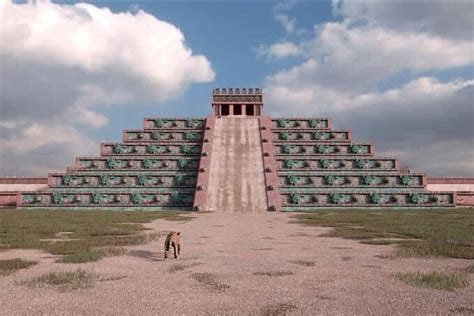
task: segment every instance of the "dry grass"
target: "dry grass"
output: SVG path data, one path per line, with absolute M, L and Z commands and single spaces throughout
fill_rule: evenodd
M 381 245 L 394 244 L 398 245 L 397 255 L 404 257 L 427 257 L 434 256 L 455 258 L 474 259 L 474 235 L 471 230 L 474 225 L 474 212 L 470 209 L 406 209 L 398 210 L 390 209 L 382 210 L 376 213 L 372 210 L 363 209 L 349 210 L 316 210 L 312 212 L 296 215 L 298 222 L 310 225 L 331 227 L 335 229 L 325 236 L 353 239 L 359 240 L 364 243 Z
M 34 279 L 20 283 L 21 284 L 31 287 L 39 287 L 50 286 L 55 287 L 62 290 L 71 290 L 90 287 L 98 280 L 98 275 L 88 272 L 84 270 L 79 269 L 75 271 L 61 272 L 53 272 L 46 274 Z
M 7 276 L 12 273 L 16 271 L 21 269 L 25 269 L 33 265 L 35 265 L 38 263 L 35 261 L 29 261 L 18 258 L 14 258 L 16 259 L 12 259 L 0 260 L 0 276 Z
M 67 263 L 79 263 L 95 261 L 107 256 L 115 256 L 124 254 L 123 246 L 142 244 L 157 239 L 160 235 L 155 233 L 147 234 L 142 224 L 158 219 L 186 221 L 192 219 L 176 213 L 166 212 L 132 211 L 107 211 L 89 210 L 85 211 L 73 210 L 16 210 L 2 209 L 0 213 L 0 249 L 42 249 L 52 254 L 65 256 L 59 261 Z M 66 242 L 52 242 L 59 238 Z
M 221 283 L 215 275 L 211 273 L 193 273 L 191 276 L 192 278 L 204 286 L 211 291 L 219 293 L 223 292 L 229 288 L 230 288 L 230 286 L 226 284 Z
M 287 315 L 287 313 L 294 311 L 297 309 L 296 305 L 295 305 L 291 303 L 278 303 L 276 304 L 268 305 L 261 308 L 259 315 L 264 316 L 280 316 Z
M 468 273 L 474 273 L 474 264 L 472 264 L 466 268 L 465 271 Z
M 255 275 L 262 276 L 277 277 L 293 275 L 293 272 L 289 271 L 262 271 L 253 273 Z
M 191 264 L 176 264 L 174 265 L 170 268 L 168 270 L 169 273 L 174 273 L 179 272 L 184 270 L 195 266 L 200 265 L 200 263 L 195 263 Z
M 295 261 L 291 261 L 291 263 L 307 267 L 311 267 L 315 266 L 315 262 L 314 261 L 304 260 L 293 260 Z
M 453 291 L 454 289 L 468 287 L 469 285 L 469 278 L 467 274 L 463 273 L 449 273 L 431 272 L 427 273 L 417 272 L 411 272 L 409 273 L 401 273 L 397 274 L 398 279 L 408 284 L 419 287 L 424 287 L 436 289 L 440 290 L 444 290 Z

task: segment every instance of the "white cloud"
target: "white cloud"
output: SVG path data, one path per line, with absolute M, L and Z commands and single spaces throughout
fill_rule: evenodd
M 455 80 L 440 80 L 434 77 L 425 77 L 425 73 L 435 70 L 449 70 L 472 66 L 474 60 L 472 36 L 467 35 L 472 29 L 472 19 L 464 18 L 473 14 L 469 6 L 453 4 L 444 17 L 442 12 L 446 5 L 435 4 L 427 10 L 423 16 L 418 11 L 432 3 L 415 4 L 411 7 L 411 2 L 361 2 L 335 1 L 335 11 L 344 18 L 341 22 L 329 22 L 315 26 L 313 39 L 292 42 L 299 50 L 300 56 L 307 57 L 305 61 L 267 77 L 265 89 L 267 112 L 281 116 L 316 116 L 333 117 L 336 127 L 353 129 L 355 138 L 359 140 L 374 141 L 380 155 L 400 155 L 402 162 L 420 171 L 426 171 L 433 175 L 474 175 L 474 130 L 472 124 L 474 117 L 474 81 L 465 79 Z M 407 73 L 408 81 L 401 85 L 389 79 L 402 72 Z M 380 92 L 379 83 L 389 81 L 394 88 Z M 452 24 L 446 32 L 441 31 L 441 26 L 448 22 Z M 461 14 L 458 21 L 455 13 L 464 10 L 470 11 Z M 463 34 L 455 35 L 453 30 L 463 29 Z M 399 12 L 408 12 L 412 8 L 415 12 L 404 15 Z M 270 49 L 265 52 L 270 56 Z
M 261 45 L 257 50 L 257 54 L 260 56 L 264 56 L 268 59 L 279 59 L 292 56 L 298 56 L 302 54 L 302 49 L 297 45 L 292 42 L 286 41 L 284 42 L 279 42 L 269 46 L 265 45 Z
M 312 40 L 293 45 L 299 49 L 298 53 L 309 56 L 307 61 L 286 71 L 282 71 L 275 75 L 270 77 L 270 81 L 274 81 L 300 86 L 302 82 L 315 83 L 332 87 L 338 87 L 342 90 L 363 90 L 388 76 L 404 70 L 415 72 L 464 66 L 474 62 L 474 55 L 472 51 L 472 43 L 468 41 L 455 41 L 422 33 L 413 33 L 396 31 L 375 27 L 351 27 L 343 23 L 327 23 L 316 28 L 315 34 Z
M 70 5 L 55 4 L 48 1 L 36 1 L 20 4 L 5 0 L 0 0 L 0 7 L 0 112 L 2 124 L 0 138 L 0 165 L 8 166 L 16 161 L 27 161 L 26 157 L 30 156 L 32 167 L 21 167 L 17 172 L 28 169 L 36 174 L 34 165 L 39 163 L 32 153 L 48 148 L 51 152 L 50 143 L 62 145 L 53 151 L 63 158 L 77 152 L 80 147 L 86 152 L 90 149 L 90 142 L 78 127 L 82 126 L 98 128 L 108 123 L 108 118 L 99 113 L 100 108 L 135 101 L 158 103 L 181 95 L 189 84 L 213 81 L 214 73 L 209 62 L 203 55 L 195 55 L 186 45 L 183 33 L 175 26 L 159 19 L 133 6 L 130 12 L 113 12 L 107 8 L 101 8 L 85 3 Z M 16 141 L 30 145 L 15 148 Z M 59 142 L 56 133 L 67 135 Z M 55 163 L 65 162 L 58 158 Z M 56 168 L 60 165 L 47 165 Z M 6 154 L 7 149 L 13 152 Z
M 358 141 L 375 142 L 377 155 L 392 156 L 400 156 L 402 164 L 406 164 L 418 171 L 425 171 L 432 175 L 441 175 L 474 176 L 474 127 L 472 123 L 474 116 L 474 81 L 454 81 L 442 83 L 434 78 L 421 77 L 414 80 L 398 88 L 382 92 L 344 94 L 326 87 L 315 85 L 308 85 L 299 88 L 276 85 L 267 87 L 266 92 L 267 111 L 279 116 L 303 116 L 332 117 L 336 128 L 353 129 L 353 137 Z M 439 168 L 443 165 L 449 166 L 449 168 Z
M 334 12 L 340 15 L 349 21 L 356 22 L 365 21 L 372 25 L 376 25 L 404 31 L 412 31 L 423 32 L 454 39 L 472 40 L 474 27 L 474 2 L 469 0 L 465 1 L 350 1 L 342 0 L 340 1 L 334 1 Z

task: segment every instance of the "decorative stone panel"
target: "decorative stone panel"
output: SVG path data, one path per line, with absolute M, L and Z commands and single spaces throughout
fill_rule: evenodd
M 331 129 L 331 121 L 327 118 L 309 118 L 311 119 L 305 118 L 279 118 L 277 119 L 272 119 L 272 128 L 277 129 Z
M 101 143 L 101 155 L 105 156 L 108 155 L 128 155 L 126 156 L 135 155 L 200 155 L 201 151 L 201 143 L 188 143 L 180 145 L 167 145 L 165 144 L 161 145 L 145 143 L 139 143 L 132 145 L 125 144 L 121 143 Z
M 197 175 L 195 173 L 191 174 L 158 174 L 154 173 L 150 174 L 144 173 L 129 173 L 113 174 L 109 173 L 99 174 L 89 174 L 75 174 L 71 175 L 53 174 L 50 175 L 50 187 L 57 187 L 79 188 L 114 187 L 169 187 L 195 187 Z
M 343 142 L 350 142 L 351 138 L 350 132 L 346 131 L 327 131 L 323 130 L 317 131 L 286 130 L 283 131 L 279 130 L 279 131 L 274 132 L 273 142 L 299 142 L 297 141 L 305 142 Z
M 339 192 L 332 193 L 328 192 L 323 193 L 319 192 L 312 193 L 295 191 L 297 192 L 283 192 L 283 203 L 282 207 L 284 211 L 290 211 L 303 210 L 313 207 L 445 207 L 454 205 L 454 197 L 453 193 L 425 193 L 427 192 L 419 193 L 393 192 L 385 193 L 357 191 Z
M 318 174 L 285 172 L 287 173 L 279 172 L 280 183 L 280 187 L 418 187 L 420 188 L 424 186 L 423 175 L 417 174 L 410 175 L 410 182 L 404 181 L 406 176 L 395 175 L 391 174 L 362 174 L 330 173 Z
M 373 154 L 372 149 L 370 144 L 304 144 L 287 143 L 283 144 L 275 144 L 275 154 L 278 155 L 338 155 L 365 156 Z
M 192 142 L 201 141 L 203 133 L 201 130 L 186 130 L 182 131 L 162 130 L 151 131 L 147 130 L 142 131 L 138 130 L 128 130 L 124 132 L 123 139 L 125 143 L 140 142 Z
M 136 171 L 147 170 L 161 170 L 165 171 L 182 170 L 197 170 L 199 165 L 199 157 L 195 158 L 183 157 L 110 157 L 106 158 L 98 157 L 96 158 L 92 157 L 76 158 L 75 169 L 79 171 L 113 170 L 118 171 L 123 170 L 128 171 L 132 170 Z
M 179 119 L 173 118 L 144 118 L 144 128 L 147 129 L 200 129 L 204 128 L 205 120 L 201 118 Z
M 132 192 L 127 191 L 121 192 L 102 192 L 98 190 L 94 192 L 63 192 L 59 191 L 51 192 L 24 192 L 19 195 L 19 199 L 16 204 L 23 207 L 143 207 L 178 207 L 183 208 L 192 206 L 194 196 L 194 192 L 152 192 L 146 191 L 142 192 L 138 191 Z

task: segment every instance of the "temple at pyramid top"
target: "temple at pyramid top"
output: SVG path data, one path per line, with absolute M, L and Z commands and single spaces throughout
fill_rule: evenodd
M 220 117 L 225 116 L 250 116 L 257 117 L 262 115 L 263 101 L 263 96 L 261 88 L 217 88 L 213 90 L 212 101 L 212 107 L 214 116 Z

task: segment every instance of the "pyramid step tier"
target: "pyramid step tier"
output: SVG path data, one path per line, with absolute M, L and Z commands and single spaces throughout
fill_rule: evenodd
M 330 118 L 272 118 L 271 121 L 271 128 L 274 129 L 332 129 L 332 124 Z
M 355 191 L 331 190 L 331 192 L 310 192 L 298 191 L 290 192 L 282 191 L 282 211 L 292 211 L 324 207 L 450 207 L 454 206 L 455 197 L 453 193 L 447 192 L 422 192 L 416 191 L 408 192 L 398 191 L 394 190 L 390 192 L 385 191 Z
M 202 118 L 145 118 L 143 126 L 145 130 L 160 129 L 199 129 L 204 128 L 206 120 Z
M 314 170 L 329 171 L 357 171 L 362 170 L 366 171 L 370 170 L 379 171 L 397 171 L 399 167 L 399 162 L 397 158 L 360 157 L 339 157 L 329 156 L 307 157 L 295 156 L 297 157 L 288 157 L 276 156 L 277 168 L 280 170 L 293 170 L 310 171 Z
M 283 174 L 279 172 L 280 186 L 281 188 L 286 187 L 359 187 L 409 187 L 426 187 L 426 180 L 424 176 L 420 174 L 400 175 L 374 174 L 367 175 L 342 173 L 336 174 L 327 173 L 323 174 L 297 173 Z
M 316 156 L 327 155 L 340 155 L 344 156 L 348 155 L 353 156 L 372 156 L 374 153 L 374 149 L 372 144 L 351 143 L 352 144 L 340 143 L 335 144 L 313 143 L 307 143 L 301 144 L 290 142 L 282 143 L 278 143 L 274 143 L 275 150 L 274 155 L 312 155 Z
M 107 173 L 93 174 L 50 174 L 48 180 L 48 185 L 53 188 L 60 187 L 67 187 L 71 188 L 80 187 L 100 188 L 119 187 L 123 187 L 125 188 L 134 187 L 195 187 L 197 179 L 197 175 L 195 172 L 191 173 L 173 173 L 175 174 L 163 173 L 137 172 L 131 173 L 123 173 L 119 174 L 111 172 L 105 172 Z
M 352 138 L 351 131 L 322 131 L 300 130 L 280 130 L 273 132 L 273 137 L 272 141 L 277 142 L 275 143 L 282 142 L 322 142 L 326 143 L 339 142 L 350 142 Z
M 127 171 L 147 171 L 151 170 L 174 171 L 180 171 L 197 170 L 199 166 L 199 157 L 168 156 L 170 157 L 157 156 L 115 156 L 112 156 L 105 157 L 77 157 L 74 168 L 77 171 Z
M 168 143 L 195 142 L 199 142 L 203 140 L 204 131 L 201 129 L 177 130 L 165 129 L 167 130 L 157 130 L 153 131 L 147 130 L 125 130 L 123 133 L 123 142 L 128 144 L 137 142 L 146 143 L 150 142 L 155 143 L 159 142 Z
M 153 144 L 140 142 L 132 145 L 123 143 L 101 143 L 100 152 L 100 156 L 121 155 L 148 155 L 185 155 L 189 156 L 194 155 L 200 155 L 201 151 L 201 143 L 199 142 L 182 144 L 166 145 Z
M 22 192 L 18 197 L 17 205 L 23 207 L 166 207 L 192 208 L 194 196 L 194 190 L 188 191 L 183 191 L 163 192 L 146 190 L 138 191 L 125 190 L 119 191 L 107 191 L 95 190 L 92 192 L 81 192 L 76 190 L 72 192 L 56 190 L 53 192 Z

